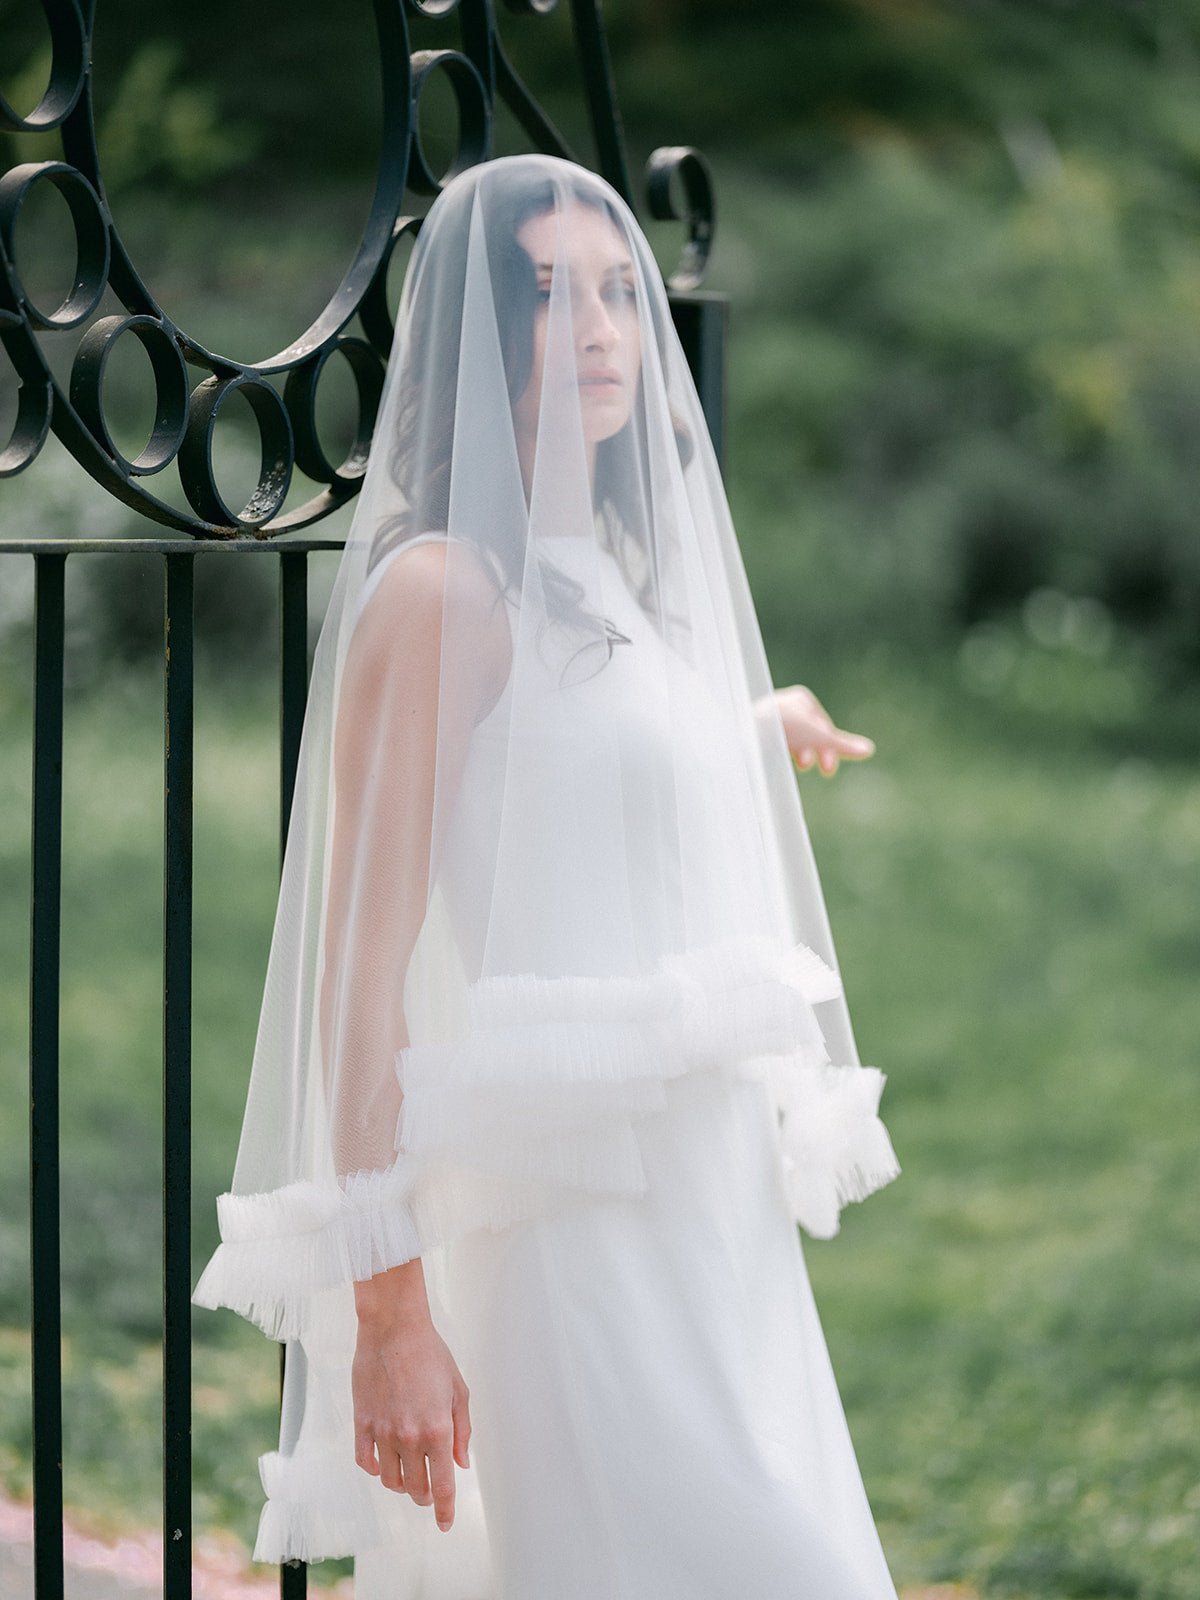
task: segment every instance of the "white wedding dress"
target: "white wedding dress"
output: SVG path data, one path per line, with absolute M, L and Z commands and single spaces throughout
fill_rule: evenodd
M 352 1296 L 334 1291 L 320 1331 L 288 1357 L 328 1365 L 327 1399 L 292 1428 L 285 1414 L 281 1452 L 262 1458 L 264 1485 L 277 1502 L 264 1513 L 263 1552 L 271 1546 L 270 1519 L 297 1495 L 327 1509 L 331 1529 L 358 1518 L 369 1501 L 380 1530 L 379 1542 L 355 1555 L 357 1600 L 896 1600 L 853 1450 L 785 1190 L 774 1116 L 764 1082 L 730 1062 L 707 1069 L 664 1073 L 660 1104 L 633 1123 L 648 1188 L 637 1196 L 596 1196 L 496 1232 L 484 1228 L 450 1241 L 428 1278 L 432 1313 L 470 1388 L 471 1468 L 456 1470 L 456 1516 L 449 1532 L 438 1530 L 433 1514 L 355 1467 L 348 1371 L 355 1331 Z M 485 869 L 495 830 L 492 726 L 503 716 L 504 694 L 475 730 L 454 812 L 455 859 Z M 654 714 L 639 697 L 638 652 L 617 646 L 594 691 L 625 696 L 643 792 L 637 825 L 654 827 Z M 604 610 L 638 647 L 662 649 L 607 551 L 601 556 Z M 530 970 L 572 972 L 569 932 L 549 915 Z M 450 883 L 446 899 L 469 970 L 480 930 L 464 924 L 480 896 Z M 532 906 L 556 904 L 555 862 L 548 853 L 542 882 L 527 885 Z M 655 886 L 648 874 L 638 924 L 656 934 Z M 697 780 L 716 781 L 697 717 Z M 553 557 L 567 568 L 588 542 L 559 538 Z

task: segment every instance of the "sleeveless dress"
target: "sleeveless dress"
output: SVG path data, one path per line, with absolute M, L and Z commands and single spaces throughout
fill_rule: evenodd
M 297 1357 L 330 1364 L 336 1415 L 304 1417 L 310 1446 L 339 1437 L 338 1459 L 322 1444 L 321 1489 L 335 1521 L 339 1501 L 370 1499 L 379 1515 L 380 1539 L 354 1556 L 357 1600 L 896 1600 L 858 1468 L 787 1198 L 772 1107 L 762 1080 L 715 1069 L 668 1077 L 661 1106 L 638 1117 L 635 1132 L 647 1189 L 636 1196 L 601 1197 L 496 1231 L 481 1229 L 450 1241 L 428 1283 L 432 1314 L 470 1389 L 471 1468 L 456 1468 L 456 1521 L 444 1534 L 427 1508 L 387 1489 L 354 1465 L 347 1361 L 355 1338 L 352 1298 L 345 1296 L 341 1320 Z M 459 831 L 453 856 L 476 886 L 446 884 L 446 898 L 468 971 L 481 958 L 477 883 L 495 849 L 494 760 L 502 749 L 503 694 L 474 730 L 450 826 Z M 655 744 L 631 651 L 615 650 L 603 692 L 626 696 L 643 825 L 652 828 Z M 654 635 L 609 552 L 601 552 L 602 607 L 618 628 L 649 649 Z M 548 971 L 572 971 L 569 929 L 548 915 L 523 934 L 546 947 L 524 951 Z M 662 897 L 648 873 L 638 922 L 648 940 L 670 938 L 657 924 Z M 288 1457 L 263 1457 L 264 1487 L 286 1499 Z M 595 553 L 588 540 L 548 540 L 561 567 Z M 547 854 L 544 885 L 529 884 L 532 905 L 555 906 L 554 860 Z M 709 761 L 697 717 L 695 756 L 699 781 Z

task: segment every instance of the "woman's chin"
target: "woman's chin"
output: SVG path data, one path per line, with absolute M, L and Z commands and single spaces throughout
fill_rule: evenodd
M 581 415 L 584 437 L 589 443 L 597 443 L 614 436 L 628 423 L 631 409 L 626 405 L 611 403 L 604 405 L 583 406 Z

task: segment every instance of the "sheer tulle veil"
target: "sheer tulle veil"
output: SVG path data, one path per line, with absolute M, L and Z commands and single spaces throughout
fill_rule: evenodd
M 436 1294 L 442 1254 L 465 1235 L 644 1190 L 638 1131 L 686 1073 L 730 1073 L 760 1079 L 779 1128 L 779 1177 L 794 1217 L 817 1237 L 836 1232 L 839 1212 L 899 1172 L 878 1108 L 884 1074 L 859 1062 L 799 794 L 723 484 L 654 257 L 630 209 L 604 180 L 556 156 L 493 159 L 450 180 L 424 219 L 407 269 L 372 451 L 315 654 L 292 815 L 241 1137 L 230 1191 L 217 1199 L 221 1241 L 193 1296 L 198 1305 L 231 1307 L 274 1337 L 304 1342 L 310 1356 L 345 1323 L 351 1283 L 421 1254 Z

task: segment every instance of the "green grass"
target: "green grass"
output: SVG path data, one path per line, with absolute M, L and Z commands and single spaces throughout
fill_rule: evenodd
M 1200 1434 L 1200 1286 L 1191 1263 L 1200 1210 L 1193 1174 L 1197 1119 L 1199 770 L 1189 708 L 1158 703 L 1136 660 L 1111 643 L 1091 653 L 1016 624 L 972 637 L 957 656 L 902 658 L 881 649 L 819 674 L 781 645 L 773 651 L 777 681 L 808 680 L 840 723 L 876 738 L 873 761 L 801 780 L 863 1056 L 889 1073 L 883 1108 L 904 1172 L 899 1181 L 846 1214 L 838 1240 L 804 1245 L 862 1468 L 898 1584 L 960 1580 L 986 1595 L 1057 1600 L 1192 1600 L 1200 1494 L 1194 1441 Z M 161 910 L 161 683 L 136 671 L 69 698 L 66 742 L 62 1071 L 67 1503 L 105 1525 L 157 1522 L 159 1484 L 158 1318 Z M 194 1112 L 195 1270 L 216 1242 L 212 1196 L 229 1183 L 254 1034 L 276 885 L 275 737 L 269 684 L 201 670 L 197 729 Z M 27 990 L 28 707 L 19 672 L 0 693 L 0 880 L 11 912 L 0 929 L 2 1052 L 0 1104 L 0 1484 L 25 1493 L 29 1470 L 24 1033 Z M 195 1312 L 196 1525 L 223 1525 L 250 1543 L 260 1500 L 255 1457 L 273 1446 L 278 1349 L 230 1313 Z
M 841 1241 L 807 1250 L 867 1483 L 898 1571 L 933 1578 L 969 1577 L 996 1595 L 1181 1597 L 1193 1593 L 1200 1487 L 1194 1445 L 1200 1423 L 1200 1285 L 1189 1265 L 1200 1216 L 1193 1169 L 1199 1095 L 1196 1070 L 1200 783 L 1186 711 L 1152 713 L 1131 662 L 1120 676 L 1124 688 L 1068 721 L 1041 708 L 1117 667 L 1104 661 L 1084 672 L 1070 654 L 1015 642 L 1012 674 L 1001 691 L 931 663 L 932 682 L 861 671 L 840 718 L 877 738 L 874 762 L 821 789 L 806 786 L 863 1054 L 890 1072 L 883 1104 L 905 1175 L 846 1219 Z

